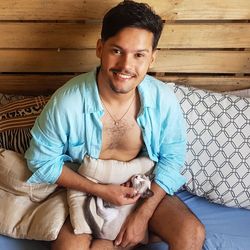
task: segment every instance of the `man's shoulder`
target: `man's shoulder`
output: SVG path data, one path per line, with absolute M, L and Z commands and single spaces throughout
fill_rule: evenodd
M 156 95 L 160 98 L 166 99 L 165 97 L 171 98 L 170 97 L 176 98 L 173 90 L 174 83 L 166 82 L 164 82 L 150 75 L 146 75 L 145 79 L 143 80 L 147 83 L 142 87 L 149 89 L 151 93 Z
M 76 76 L 72 78 L 68 81 L 54 93 L 55 98 L 62 98 L 65 100 L 66 98 L 70 99 L 73 98 L 77 98 L 77 96 L 82 97 L 82 95 L 84 95 L 86 91 L 88 91 L 90 87 L 88 86 L 92 85 L 92 87 L 95 83 L 95 80 L 93 72 L 90 72 L 82 74 Z
M 47 106 L 50 109 L 62 110 L 71 112 L 78 109 L 83 107 L 84 97 L 88 93 L 84 93 L 90 90 L 85 86 L 90 83 L 91 76 L 91 72 L 87 73 L 84 73 L 72 78 L 56 91 L 52 96 Z
M 151 86 L 156 88 L 165 89 L 171 89 L 171 83 L 165 82 L 159 79 L 154 76 L 149 75 L 147 74 L 144 79 L 144 81 L 146 81 L 149 85 L 147 86 Z
M 55 93 L 58 94 L 58 95 L 63 93 L 64 94 L 75 94 L 78 92 L 82 92 L 85 87 L 85 85 L 91 81 L 91 78 L 93 74 L 92 72 L 87 72 L 89 73 L 84 73 L 71 78 L 69 81 L 67 81 L 61 88 L 57 89 L 59 90 Z

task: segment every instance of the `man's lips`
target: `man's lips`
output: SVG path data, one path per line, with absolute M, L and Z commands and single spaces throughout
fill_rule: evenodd
M 133 77 L 136 75 L 130 72 L 123 72 L 116 70 L 111 70 L 115 75 L 122 79 L 124 79 L 124 80 L 133 78 Z
M 115 73 L 119 78 L 126 79 L 130 79 L 134 76 L 131 75 L 120 73 Z

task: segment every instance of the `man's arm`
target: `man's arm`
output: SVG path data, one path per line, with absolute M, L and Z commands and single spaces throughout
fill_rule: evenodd
M 60 186 L 69 188 L 87 193 L 100 197 L 104 200 L 118 206 L 123 205 L 135 203 L 139 199 L 139 195 L 134 196 L 136 192 L 134 188 L 118 185 L 112 184 L 108 185 L 100 184 L 93 182 L 82 176 L 72 170 L 65 165 L 64 164 L 61 174 L 58 179 L 56 183 Z
M 164 190 L 159 186 L 155 183 L 152 183 L 151 190 L 155 193 L 152 197 L 145 199 L 141 206 L 136 209 L 128 218 L 126 222 L 124 224 L 122 228 L 115 241 L 115 245 L 123 247 L 128 247 L 133 246 L 138 243 L 142 241 L 148 226 L 148 223 L 158 205 L 164 197 L 166 194 Z
M 141 206 L 137 209 L 137 212 L 141 214 L 144 218 L 149 220 L 152 216 L 154 212 L 158 205 L 164 197 L 166 194 L 164 190 L 159 186 L 155 183 L 153 182 L 151 186 L 151 189 L 154 193 L 155 194 L 151 197 L 147 199 L 145 199 Z
M 144 238 L 146 230 L 148 229 L 148 225 L 149 221 L 154 213 L 154 212 L 166 194 L 168 195 L 159 185 L 154 182 L 151 187 L 152 191 L 155 192 L 153 196 L 149 198 L 144 200 L 142 204 L 131 214 L 130 214 L 120 230 L 120 232 L 115 240 L 115 245 L 123 247 L 129 247 L 134 246 L 140 242 L 142 242 Z

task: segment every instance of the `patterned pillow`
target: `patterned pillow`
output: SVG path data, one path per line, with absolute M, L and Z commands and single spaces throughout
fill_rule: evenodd
M 213 202 L 235 207 L 241 207 L 250 209 L 250 98 L 239 97 L 232 95 L 226 95 L 193 88 L 175 85 L 173 87 L 179 101 L 183 110 L 187 125 L 187 134 L 188 138 L 187 151 L 187 157 L 183 173 L 187 179 L 185 188 L 192 193 L 206 198 Z
M 15 151 L 21 153 L 25 152 L 29 146 L 30 138 L 31 140 L 31 135 L 30 131 L 34 123 L 36 118 L 40 113 L 50 97 L 40 96 L 34 97 L 24 98 L 20 100 L 16 100 L 0 106 L 0 148 L 3 148 Z
M 12 93 L 12 95 L 0 93 L 0 106 L 16 100 L 24 99 L 25 98 L 29 96 L 17 95 L 13 95 Z

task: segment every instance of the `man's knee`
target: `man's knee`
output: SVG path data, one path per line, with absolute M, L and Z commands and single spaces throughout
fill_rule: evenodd
M 186 218 L 182 225 L 182 228 L 180 228 L 178 235 L 173 243 L 173 245 L 181 245 L 185 246 L 185 249 L 202 249 L 202 247 L 204 243 L 206 235 L 205 227 L 204 226 L 197 218 L 192 217 L 190 218 Z
M 159 205 L 150 221 L 149 225 L 151 230 L 158 235 L 165 241 L 170 245 L 171 249 L 182 249 L 180 250 L 189 249 L 201 249 L 205 239 L 205 229 L 203 225 L 199 220 L 190 210 L 178 197 L 174 196 L 166 196 Z

